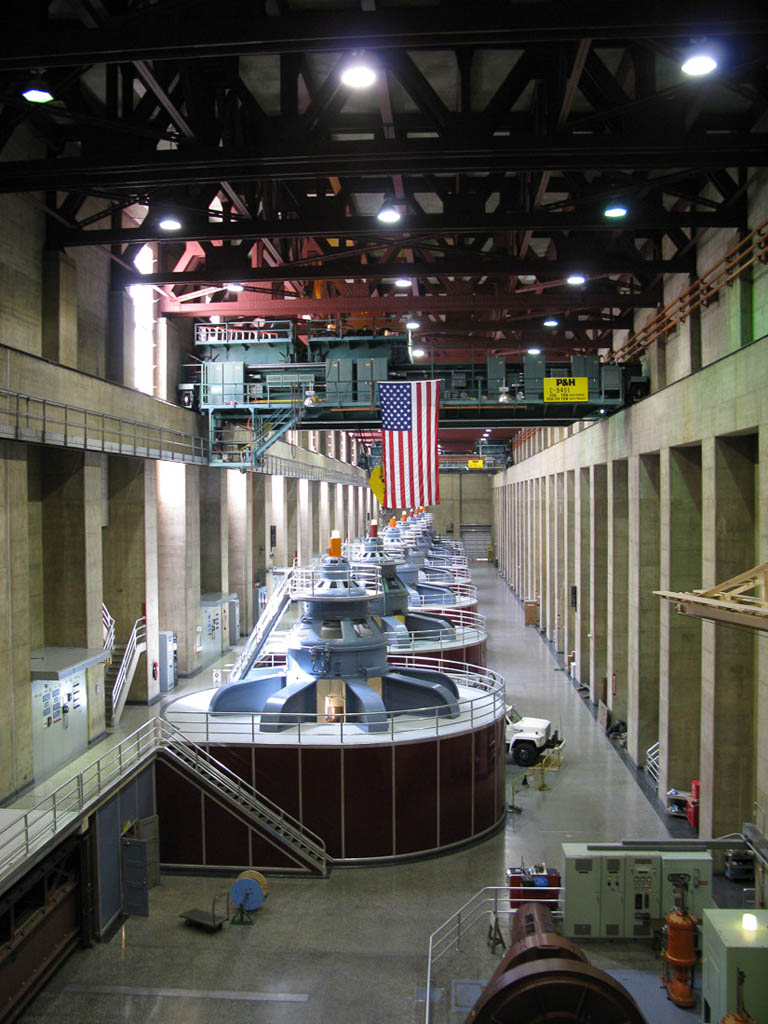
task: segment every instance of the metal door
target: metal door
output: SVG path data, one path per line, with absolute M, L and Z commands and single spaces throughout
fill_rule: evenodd
M 149 916 L 149 898 L 147 840 L 143 840 L 122 838 L 121 844 L 122 900 L 124 913 L 140 916 Z
M 461 531 L 461 539 L 465 549 L 467 560 L 487 560 L 489 548 L 491 544 L 491 524 L 480 524 L 468 525 L 462 524 Z

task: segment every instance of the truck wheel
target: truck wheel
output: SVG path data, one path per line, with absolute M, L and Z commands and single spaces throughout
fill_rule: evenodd
M 513 755 L 515 763 L 519 766 L 524 767 L 530 767 L 536 764 L 539 758 L 539 753 L 534 743 L 530 742 L 523 742 L 515 745 L 513 749 Z

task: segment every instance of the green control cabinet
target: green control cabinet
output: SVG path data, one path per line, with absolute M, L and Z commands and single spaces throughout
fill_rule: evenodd
M 687 905 L 692 914 L 699 917 L 704 907 L 712 904 L 712 862 L 710 853 L 670 853 L 658 851 L 591 850 L 587 844 L 563 844 L 563 875 L 565 887 L 564 935 L 576 938 L 598 937 L 609 938 L 650 938 L 655 924 L 675 905 L 675 891 L 668 875 L 683 873 L 690 875 Z
M 737 1011 L 737 977 L 739 969 L 744 972 L 743 1001 L 745 1010 L 758 1020 L 766 1020 L 768 1009 L 768 910 L 762 909 L 747 910 L 757 919 L 757 931 L 745 930 L 742 923 L 744 911 L 740 909 L 705 909 L 703 916 L 702 989 L 703 1021 L 707 1024 L 718 1024 L 724 1016 Z

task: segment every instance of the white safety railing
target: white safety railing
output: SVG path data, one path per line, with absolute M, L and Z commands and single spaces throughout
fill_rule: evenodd
M 134 623 L 112 691 L 112 724 L 117 725 L 141 654 L 145 652 L 147 647 L 146 634 L 146 617 L 140 617 Z
M 294 600 L 299 600 L 306 596 L 330 597 L 343 596 L 343 591 L 350 587 L 364 587 L 367 597 L 374 597 L 382 594 L 382 582 L 381 569 L 375 565 L 370 566 L 333 569 L 331 577 L 326 568 L 297 568 L 292 571 L 290 588 L 291 596 Z M 338 594 L 333 593 L 334 586 L 338 588 Z
M 439 595 L 429 594 L 418 595 L 420 599 L 417 603 L 412 598 L 409 607 L 417 609 L 424 609 L 431 612 L 448 613 L 453 609 L 461 609 L 477 602 L 477 588 L 474 584 L 458 583 L 445 586 L 452 596 L 446 595 L 442 599 Z M 430 586 L 444 586 L 441 584 L 430 584 Z
M 653 779 L 655 784 L 658 786 L 660 765 L 660 743 L 658 741 L 646 750 L 646 759 L 645 768 L 648 775 Z
M 102 613 L 103 635 L 103 648 L 106 650 L 112 650 L 115 642 L 115 621 L 109 612 L 105 604 L 103 602 L 101 608 Z
M 429 936 L 425 997 L 425 1024 L 430 1024 L 431 1004 L 430 996 L 433 979 L 433 969 L 438 960 L 450 951 L 460 951 L 468 935 L 476 933 L 478 925 L 485 925 L 486 932 L 494 922 L 504 920 L 507 931 L 512 918 L 523 901 L 517 894 L 510 899 L 510 887 L 485 887 L 476 893 L 435 931 Z M 537 898 L 557 903 L 561 907 L 562 891 L 560 887 L 536 887 Z M 561 909 L 550 911 L 555 918 L 561 916 Z
M 230 674 L 229 680 L 234 682 L 240 679 L 257 659 L 269 637 L 285 610 L 290 600 L 291 581 L 296 569 L 290 567 L 284 573 L 269 597 Z
M 460 697 L 449 706 L 416 708 L 404 710 L 361 713 L 341 712 L 330 718 L 324 714 L 305 712 L 211 712 L 183 706 L 183 697 L 165 709 L 165 717 L 181 730 L 185 736 L 200 744 L 220 742 L 232 743 L 283 742 L 289 736 L 291 743 L 308 744 L 332 742 L 340 744 L 391 743 L 433 735 L 441 736 L 488 726 L 505 715 L 505 681 L 501 675 L 491 670 L 447 659 L 403 652 L 391 666 L 392 672 L 409 668 L 437 670 L 448 674 L 457 685 L 474 691 L 471 696 Z M 265 667 L 285 665 L 280 655 L 265 658 L 258 664 Z
M 182 734 L 172 725 L 158 718 L 153 718 L 36 804 L 0 829 L 0 881 L 24 867 L 26 861 L 66 829 L 72 826 L 119 784 L 146 764 L 160 751 L 165 751 L 176 760 L 182 762 L 204 782 L 215 787 L 256 820 L 278 834 L 297 853 L 323 873 L 327 873 L 328 858 L 321 838 Z
M 418 653 L 428 647 L 430 651 L 439 650 L 449 650 L 462 646 L 469 646 L 484 642 L 487 638 L 486 618 L 480 614 L 461 609 L 455 612 L 450 621 L 451 627 L 441 626 L 437 621 L 434 627 L 417 630 L 410 630 L 406 633 L 388 631 L 384 622 L 383 627 L 389 639 L 389 655 L 399 655 L 405 652 Z

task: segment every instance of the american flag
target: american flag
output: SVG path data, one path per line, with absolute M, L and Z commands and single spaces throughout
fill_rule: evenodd
M 439 504 L 438 423 L 440 387 L 439 379 L 413 382 L 379 382 L 379 389 L 382 417 L 382 435 L 386 506 L 390 508 L 401 508 Z

